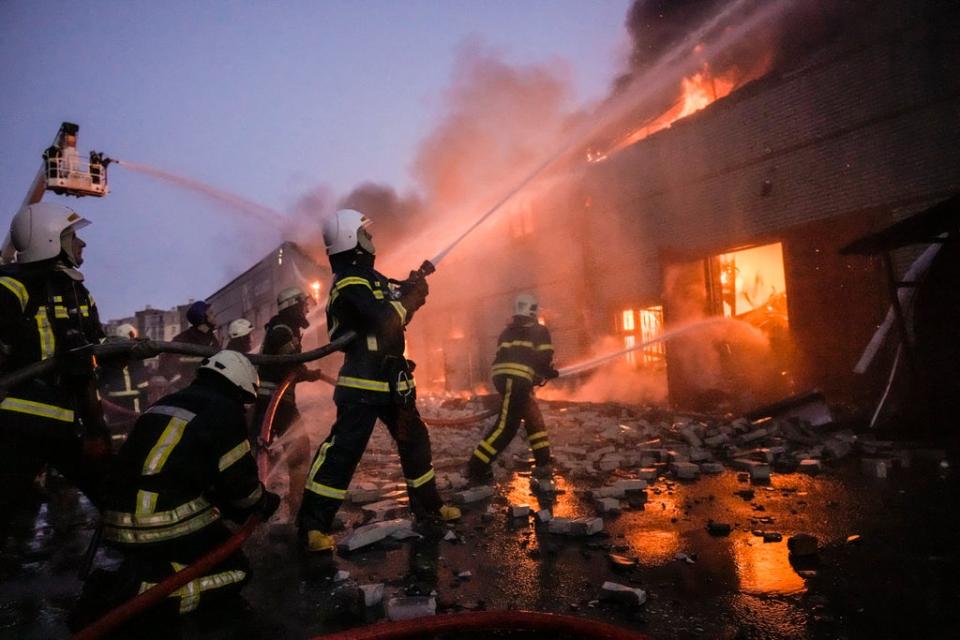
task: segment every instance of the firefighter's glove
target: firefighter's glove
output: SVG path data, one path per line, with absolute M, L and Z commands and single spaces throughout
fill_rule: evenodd
M 400 296 L 401 302 L 406 309 L 410 312 L 416 311 L 425 304 L 426 298 L 429 292 L 429 287 L 425 278 L 418 276 L 415 272 L 411 272 L 411 277 L 400 286 Z
M 136 339 L 130 350 L 130 359 L 135 360 L 143 360 L 151 358 L 159 354 L 157 351 L 150 343 L 149 339 Z
M 558 378 L 560 375 L 559 371 L 556 368 L 552 367 L 545 373 L 544 380 L 550 380 Z
M 277 510 L 282 499 L 276 494 L 264 489 L 262 497 L 255 508 L 255 512 L 259 517 L 262 522 L 266 522 Z

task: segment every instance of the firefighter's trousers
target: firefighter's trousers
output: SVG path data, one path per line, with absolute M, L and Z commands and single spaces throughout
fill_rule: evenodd
M 414 404 L 404 405 L 378 405 L 355 403 L 340 403 L 337 407 L 337 418 L 328 436 L 319 448 L 313 460 L 307 479 L 298 521 L 301 532 L 312 530 L 327 532 L 331 530 L 335 515 L 346 495 L 346 490 L 363 453 L 378 418 L 383 422 L 397 444 L 402 469 L 406 480 L 411 509 L 417 517 L 429 516 L 437 513 L 442 505 L 433 470 L 431 448 L 428 431 Z
M 217 522 L 197 532 L 162 543 L 120 546 L 124 559 L 118 571 L 93 573 L 86 583 L 71 619 L 71 627 L 80 628 L 94 621 L 112 609 L 195 562 L 231 538 L 231 533 L 222 522 Z M 243 553 L 238 551 L 212 569 L 210 573 L 191 581 L 166 597 L 164 601 L 149 611 L 149 623 L 157 623 L 218 604 L 230 601 L 237 596 L 250 577 L 249 563 Z M 140 627 L 148 621 L 137 617 L 122 629 L 132 637 L 149 629 Z
M 501 382 L 498 380 L 498 389 L 501 393 L 501 406 L 495 422 L 482 439 L 473 453 L 468 464 L 468 474 L 472 480 L 482 480 L 489 476 L 491 464 L 509 445 L 515 436 L 522 420 L 525 426 L 528 442 L 538 468 L 545 467 L 551 460 L 548 437 L 543 418 L 529 383 L 519 382 L 510 376 Z
M 80 436 L 72 415 L 46 410 L 47 416 L 0 409 L 0 513 L 4 514 L 0 528 L 0 537 L 7 537 L 6 525 L 13 519 L 11 515 L 23 508 L 29 508 L 34 480 L 47 463 L 51 465 L 86 494 L 93 503 L 99 503 L 102 490 L 102 483 L 108 463 L 109 439 L 98 436 L 96 443 Z M 17 403 L 29 407 L 43 406 L 57 407 L 30 400 Z M 7 407 L 15 406 L 7 397 Z

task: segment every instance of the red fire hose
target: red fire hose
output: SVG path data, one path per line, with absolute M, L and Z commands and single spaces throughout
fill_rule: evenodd
M 189 566 L 181 570 L 111 611 L 95 622 L 83 629 L 74 636 L 74 640 L 93 640 L 102 637 L 130 619 L 159 603 L 170 594 L 190 582 L 205 575 L 213 568 L 235 553 L 249 537 L 260 523 L 260 517 L 252 514 L 241 527 L 225 542 Z
M 410 620 L 380 623 L 371 626 L 318 636 L 312 640 L 419 640 L 434 634 L 446 632 L 492 630 L 516 630 L 558 633 L 596 640 L 649 640 L 647 635 L 595 620 L 564 615 L 523 611 L 483 611 L 424 617 Z

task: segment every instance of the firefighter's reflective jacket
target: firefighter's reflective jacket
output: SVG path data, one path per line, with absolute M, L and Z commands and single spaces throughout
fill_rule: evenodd
M 554 352 L 550 334 L 546 327 L 538 323 L 535 319 L 522 316 L 514 316 L 511 322 L 500 335 L 497 351 L 491 372 L 495 382 L 499 379 L 511 378 L 525 381 L 530 384 L 536 384 L 548 377 L 553 370 L 552 360 Z
M 335 340 L 347 331 L 355 331 L 359 337 L 347 346 L 334 395 L 335 402 L 361 402 L 371 404 L 387 404 L 414 399 L 415 385 L 410 364 L 404 357 L 405 341 L 404 331 L 413 314 L 400 302 L 398 290 L 380 273 L 364 266 L 350 265 L 338 270 L 335 274 L 327 304 L 327 322 L 331 340 Z
M 242 403 L 225 392 L 219 380 L 199 376 L 190 386 L 176 393 L 166 396 L 152 406 L 139 418 L 119 453 L 112 484 L 113 490 L 103 514 L 104 538 L 116 544 L 137 546 L 178 541 L 217 522 L 222 512 L 236 518 L 250 512 L 264 495 L 247 437 Z
M 271 318 L 265 326 L 265 333 L 260 352 L 266 355 L 287 355 L 301 352 L 302 348 L 301 341 L 302 337 L 301 328 L 307 322 L 301 317 L 297 318 L 291 317 L 287 319 L 285 312 L 281 313 Z M 305 370 L 305 365 L 300 364 L 292 365 L 262 365 L 258 367 L 260 382 L 258 393 L 267 402 L 289 373 L 296 371 L 301 372 Z M 291 384 L 281 401 L 295 404 L 295 384 Z M 288 308 L 292 312 L 294 308 Z
M 142 361 L 132 358 L 129 362 L 105 362 L 101 364 L 100 375 L 101 395 L 111 403 L 133 412 L 140 413 L 147 407 L 148 372 Z
M 99 343 L 104 337 L 94 300 L 82 282 L 82 277 L 77 271 L 46 262 L 0 267 L 0 372 L 9 373 L 32 363 L 44 360 L 81 346 Z M 0 423 L 4 411 L 74 424 L 78 412 L 92 408 L 78 406 L 89 401 L 88 390 L 95 393 L 92 358 L 78 359 L 69 367 L 60 369 L 42 378 L 29 381 L 15 387 L 0 402 Z
M 164 353 L 159 356 L 158 373 L 165 378 L 172 389 L 181 389 L 191 382 L 203 357 Z M 219 342 L 213 331 L 203 331 L 197 327 L 191 326 L 174 337 L 171 341 L 219 348 Z

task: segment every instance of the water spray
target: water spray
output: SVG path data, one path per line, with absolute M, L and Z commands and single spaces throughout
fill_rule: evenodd
M 283 229 L 288 225 L 288 218 L 280 212 L 242 197 L 216 188 L 193 179 L 182 176 L 148 165 L 122 160 L 112 159 L 112 162 L 127 169 L 177 184 L 204 196 L 242 211 L 271 226 Z
M 715 325 L 729 322 L 729 318 L 721 317 L 714 317 L 683 327 L 668 331 L 654 338 L 633 346 L 612 353 L 606 354 L 578 364 L 570 365 L 559 370 L 559 378 L 570 377 L 596 368 L 630 353 L 644 349 L 654 344 L 665 342 L 689 332 Z

